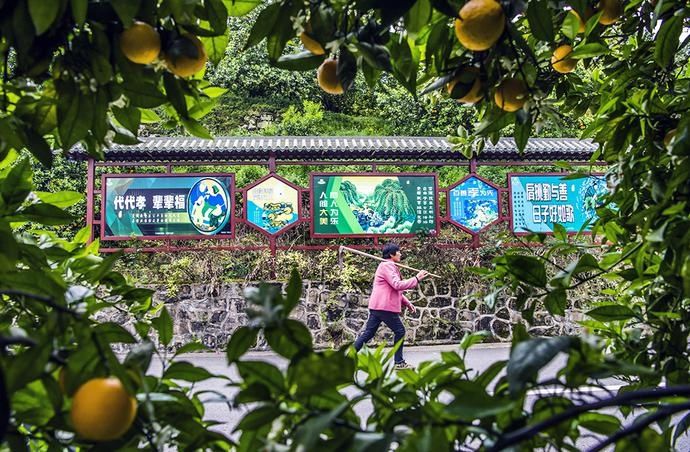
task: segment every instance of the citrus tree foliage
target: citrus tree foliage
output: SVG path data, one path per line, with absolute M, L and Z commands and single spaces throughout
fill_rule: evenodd
M 394 371 L 391 359 L 396 349 L 355 352 L 349 345 L 337 350 L 314 351 L 310 333 L 303 324 L 290 318 L 290 313 L 299 301 L 302 284 L 295 271 L 284 294 L 274 285 L 266 284 L 247 292 L 249 324 L 236 330 L 227 346 L 227 358 L 238 370 L 240 380 L 230 383 L 239 389 L 233 403 L 249 410 L 235 427 L 239 435 L 238 450 L 347 450 L 362 451 L 383 450 L 426 451 L 475 450 L 582 450 L 581 436 L 587 435 L 595 451 L 617 442 L 618 450 L 647 450 L 653 444 L 661 449 L 687 428 L 685 422 L 659 433 L 645 427 L 660 418 L 688 409 L 689 403 L 678 398 L 688 395 L 688 386 L 679 386 L 627 392 L 601 399 L 578 393 L 577 388 L 586 382 L 599 387 L 593 379 L 624 373 L 631 377 L 651 374 L 651 370 L 602 354 L 604 344 L 591 338 L 568 337 L 528 338 L 523 329 L 517 331 L 509 360 L 495 362 L 480 373 L 465 360 L 468 348 L 484 339 L 483 333 L 467 335 L 455 351 L 442 352 L 440 360 L 423 362 L 417 368 Z M 261 334 L 274 351 L 289 361 L 287 372 L 270 363 L 245 358 L 244 354 Z M 629 407 L 649 402 L 661 407 L 654 415 L 625 428 L 621 418 L 610 414 L 610 408 L 620 405 Z M 554 380 L 539 380 L 539 371 L 560 352 L 568 353 L 567 364 Z M 641 432 L 643 447 L 639 449 L 631 435 Z M 366 418 L 360 414 L 367 405 L 371 411 Z M 538 397 L 530 390 L 541 390 Z
M 5 450 L 59 450 L 85 447 L 100 450 L 172 447 L 178 449 L 228 448 L 228 439 L 207 430 L 202 404 L 185 383 L 204 379 L 209 373 L 155 349 L 153 338 L 166 348 L 172 341 L 172 320 L 162 305 L 152 306 L 152 291 L 131 286 L 122 275 L 111 269 L 119 256 L 98 257 L 98 241 L 87 245 L 88 230 L 81 230 L 71 241 L 39 228 L 66 225 L 76 220 L 68 211 L 82 196 L 72 191 L 43 192 L 34 188 L 30 162 L 20 156 L 24 148 L 46 166 L 52 165 L 54 152 L 80 145 L 97 158 L 108 143 L 135 143 L 140 123 L 159 120 L 151 108 L 162 107 L 172 121 L 179 121 L 191 134 L 208 135 L 198 122 L 224 90 L 213 88 L 200 77 L 207 57 L 216 62 L 225 50 L 227 17 L 248 13 L 259 2 L 208 0 L 111 0 L 17 0 L 0 2 L 0 273 L 0 445 Z M 118 324 L 97 322 L 99 311 L 114 308 L 135 322 L 135 336 Z M 163 374 L 156 377 L 146 374 L 154 354 L 162 358 Z M 113 353 L 112 344 L 128 344 L 132 351 L 123 359 Z M 199 350 L 199 344 L 189 344 L 180 351 Z
M 259 15 L 246 46 L 259 45 L 264 39 L 273 65 L 291 70 L 332 69 L 335 58 L 337 80 L 322 78 L 329 90 L 340 84 L 347 91 L 358 72 L 373 86 L 384 71 L 390 73 L 411 92 L 443 90 L 453 97 L 475 106 L 479 120 L 474 134 L 457 137 L 458 148 L 467 155 L 481 151 L 485 139 L 495 140 L 509 129 L 522 149 L 537 125 L 548 117 L 592 115 L 592 122 L 581 135 L 600 144 L 594 159 L 608 163 L 611 195 L 598 210 L 600 218 L 594 229 L 594 243 L 583 245 L 557 225 L 554 229 L 555 240 L 547 253 L 511 252 L 495 260 L 493 269 L 483 271 L 496 289 L 487 296 L 488 304 L 498 296 L 513 296 L 528 322 L 537 305 L 544 305 L 552 314 L 563 314 L 569 291 L 595 278 L 608 278 L 617 286 L 606 293 L 608 301 L 590 311 L 584 325 L 604 341 L 605 347 L 596 353 L 582 352 L 582 341 L 571 337 L 543 341 L 569 353 L 569 365 L 560 372 L 559 384 L 577 388 L 603 375 L 620 375 L 627 383 L 620 395 L 611 398 L 627 415 L 635 402 L 622 395 L 644 394 L 661 383 L 663 390 L 686 396 L 676 401 L 654 400 L 635 424 L 610 437 L 624 450 L 639 439 L 646 448 L 668 446 L 675 438 L 668 426 L 670 414 L 688 411 L 688 301 L 690 297 L 689 196 L 690 143 L 687 51 L 690 40 L 686 33 L 690 11 L 685 2 L 660 0 L 552 1 L 435 0 L 363 1 L 351 2 L 273 2 Z M 490 423 L 506 438 L 526 437 L 523 430 L 535 429 L 543 415 L 513 424 Z M 627 363 L 604 373 L 577 359 L 598 359 L 600 352 Z M 305 52 L 284 53 L 285 43 L 304 32 Z M 575 418 L 558 414 L 560 421 L 549 424 L 551 435 L 568 430 Z M 570 400 L 551 403 L 553 414 L 569 411 Z M 558 266 L 550 259 L 557 254 L 571 256 L 571 264 Z M 596 416 L 600 434 L 609 426 L 611 434 L 619 428 Z M 516 344 L 512 354 L 527 350 L 525 344 Z M 546 237 L 535 235 L 525 240 L 544 241 Z M 661 435 L 648 426 L 655 424 L 661 427 Z M 603 254 L 589 252 L 594 246 Z

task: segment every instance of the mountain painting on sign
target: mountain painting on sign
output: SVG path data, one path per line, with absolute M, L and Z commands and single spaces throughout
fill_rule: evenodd
M 375 235 L 414 234 L 421 231 L 433 233 L 436 229 L 436 175 L 411 175 L 397 174 L 375 175 L 325 175 L 314 175 L 312 180 L 314 211 L 314 235 L 327 235 L 350 236 Z

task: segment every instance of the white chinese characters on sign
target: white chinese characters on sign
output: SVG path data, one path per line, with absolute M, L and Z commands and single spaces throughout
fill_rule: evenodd
M 125 195 L 118 195 L 113 198 L 113 207 L 119 218 L 122 218 L 123 213 L 128 211 L 141 212 L 149 210 L 159 210 L 163 209 L 181 211 L 186 212 L 186 196 L 181 194 L 156 195 L 136 194 L 129 194 Z M 146 218 L 143 213 L 138 213 L 136 218 Z M 172 215 L 175 218 L 179 217 L 179 212 Z
M 554 205 L 534 204 L 532 207 L 532 221 L 535 223 L 541 223 L 548 224 L 557 223 L 562 224 L 567 223 L 571 223 L 575 221 L 574 210 L 574 206 L 570 204 L 560 205 Z M 525 188 L 526 200 L 532 202 L 538 201 L 549 202 L 555 201 L 562 202 L 567 202 L 568 198 L 567 183 L 526 183 Z
M 435 194 L 433 188 L 427 186 L 421 187 L 417 186 L 416 189 L 416 223 L 419 224 L 433 225 L 435 222 L 434 208 L 435 204 Z

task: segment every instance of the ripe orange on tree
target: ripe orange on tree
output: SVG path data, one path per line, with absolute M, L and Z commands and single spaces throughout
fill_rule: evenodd
M 136 416 L 137 410 L 137 400 L 127 392 L 120 380 L 114 377 L 107 378 L 95 378 L 88 381 L 78 388 L 74 395 L 70 415 L 72 424 L 77 434 L 82 438 L 94 441 L 111 441 L 119 438 L 129 430 Z
M 623 12 L 623 6 L 620 0 L 601 0 L 598 5 L 598 10 L 603 12 L 599 19 L 599 23 L 603 25 L 610 25 L 614 23 L 622 16 Z
M 120 36 L 120 47 L 126 58 L 135 63 L 142 64 L 149 64 L 156 60 L 161 50 L 161 41 L 160 36 L 154 27 L 144 22 L 136 21 L 133 25 L 125 30 Z
M 494 97 L 495 102 L 502 110 L 509 112 L 514 112 L 522 108 L 527 99 L 528 93 L 527 86 L 524 81 L 514 78 L 507 78 L 501 82 L 495 92 Z
M 553 53 L 551 58 L 551 62 L 552 66 L 557 72 L 562 73 L 568 73 L 572 72 L 575 68 L 578 62 L 578 60 L 569 57 L 573 50 L 571 45 L 564 44 L 556 48 Z
M 503 33 L 505 26 L 505 15 L 501 6 L 496 0 L 470 0 L 460 9 L 458 17 L 455 21 L 455 33 L 457 38 L 464 47 L 470 50 L 477 51 L 487 50 L 495 44 Z
M 585 10 L 585 18 L 580 17 L 579 13 L 573 9 L 569 13 L 572 14 L 578 19 L 579 23 L 578 33 L 584 33 L 586 25 L 587 20 L 592 17 L 594 13 L 593 9 L 591 7 L 587 6 Z
M 675 137 L 677 130 L 678 129 L 674 128 L 667 132 L 663 140 L 664 146 L 668 148 L 672 143 L 672 142 Z
M 460 72 L 460 74 L 447 84 L 446 88 L 449 95 L 452 95 L 458 84 L 468 86 L 471 82 L 471 86 L 469 89 L 463 96 L 456 99 L 459 102 L 466 104 L 474 104 L 480 101 L 484 97 L 484 93 L 482 91 L 482 85 L 479 74 L 479 70 L 473 66 Z
M 309 51 L 315 55 L 323 55 L 326 53 L 325 50 L 321 44 L 310 36 L 312 31 L 311 24 L 307 23 L 303 32 L 299 36 L 302 43 L 305 49 Z
M 320 87 L 327 93 L 338 95 L 344 93 L 344 89 L 337 75 L 337 59 L 329 58 L 324 61 L 319 67 L 317 71 L 317 80 Z
M 185 78 L 193 75 L 205 68 L 208 57 L 203 44 L 198 37 L 190 34 L 186 34 L 181 36 L 174 40 L 166 50 L 164 58 L 168 70 L 177 76 Z

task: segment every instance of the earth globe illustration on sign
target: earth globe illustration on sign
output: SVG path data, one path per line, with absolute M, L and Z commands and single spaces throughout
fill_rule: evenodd
M 205 178 L 196 182 L 190 190 L 188 196 L 188 215 L 194 227 L 201 233 L 207 235 L 212 235 L 217 233 L 222 230 L 229 220 L 229 195 L 226 189 L 218 180 L 211 178 Z

